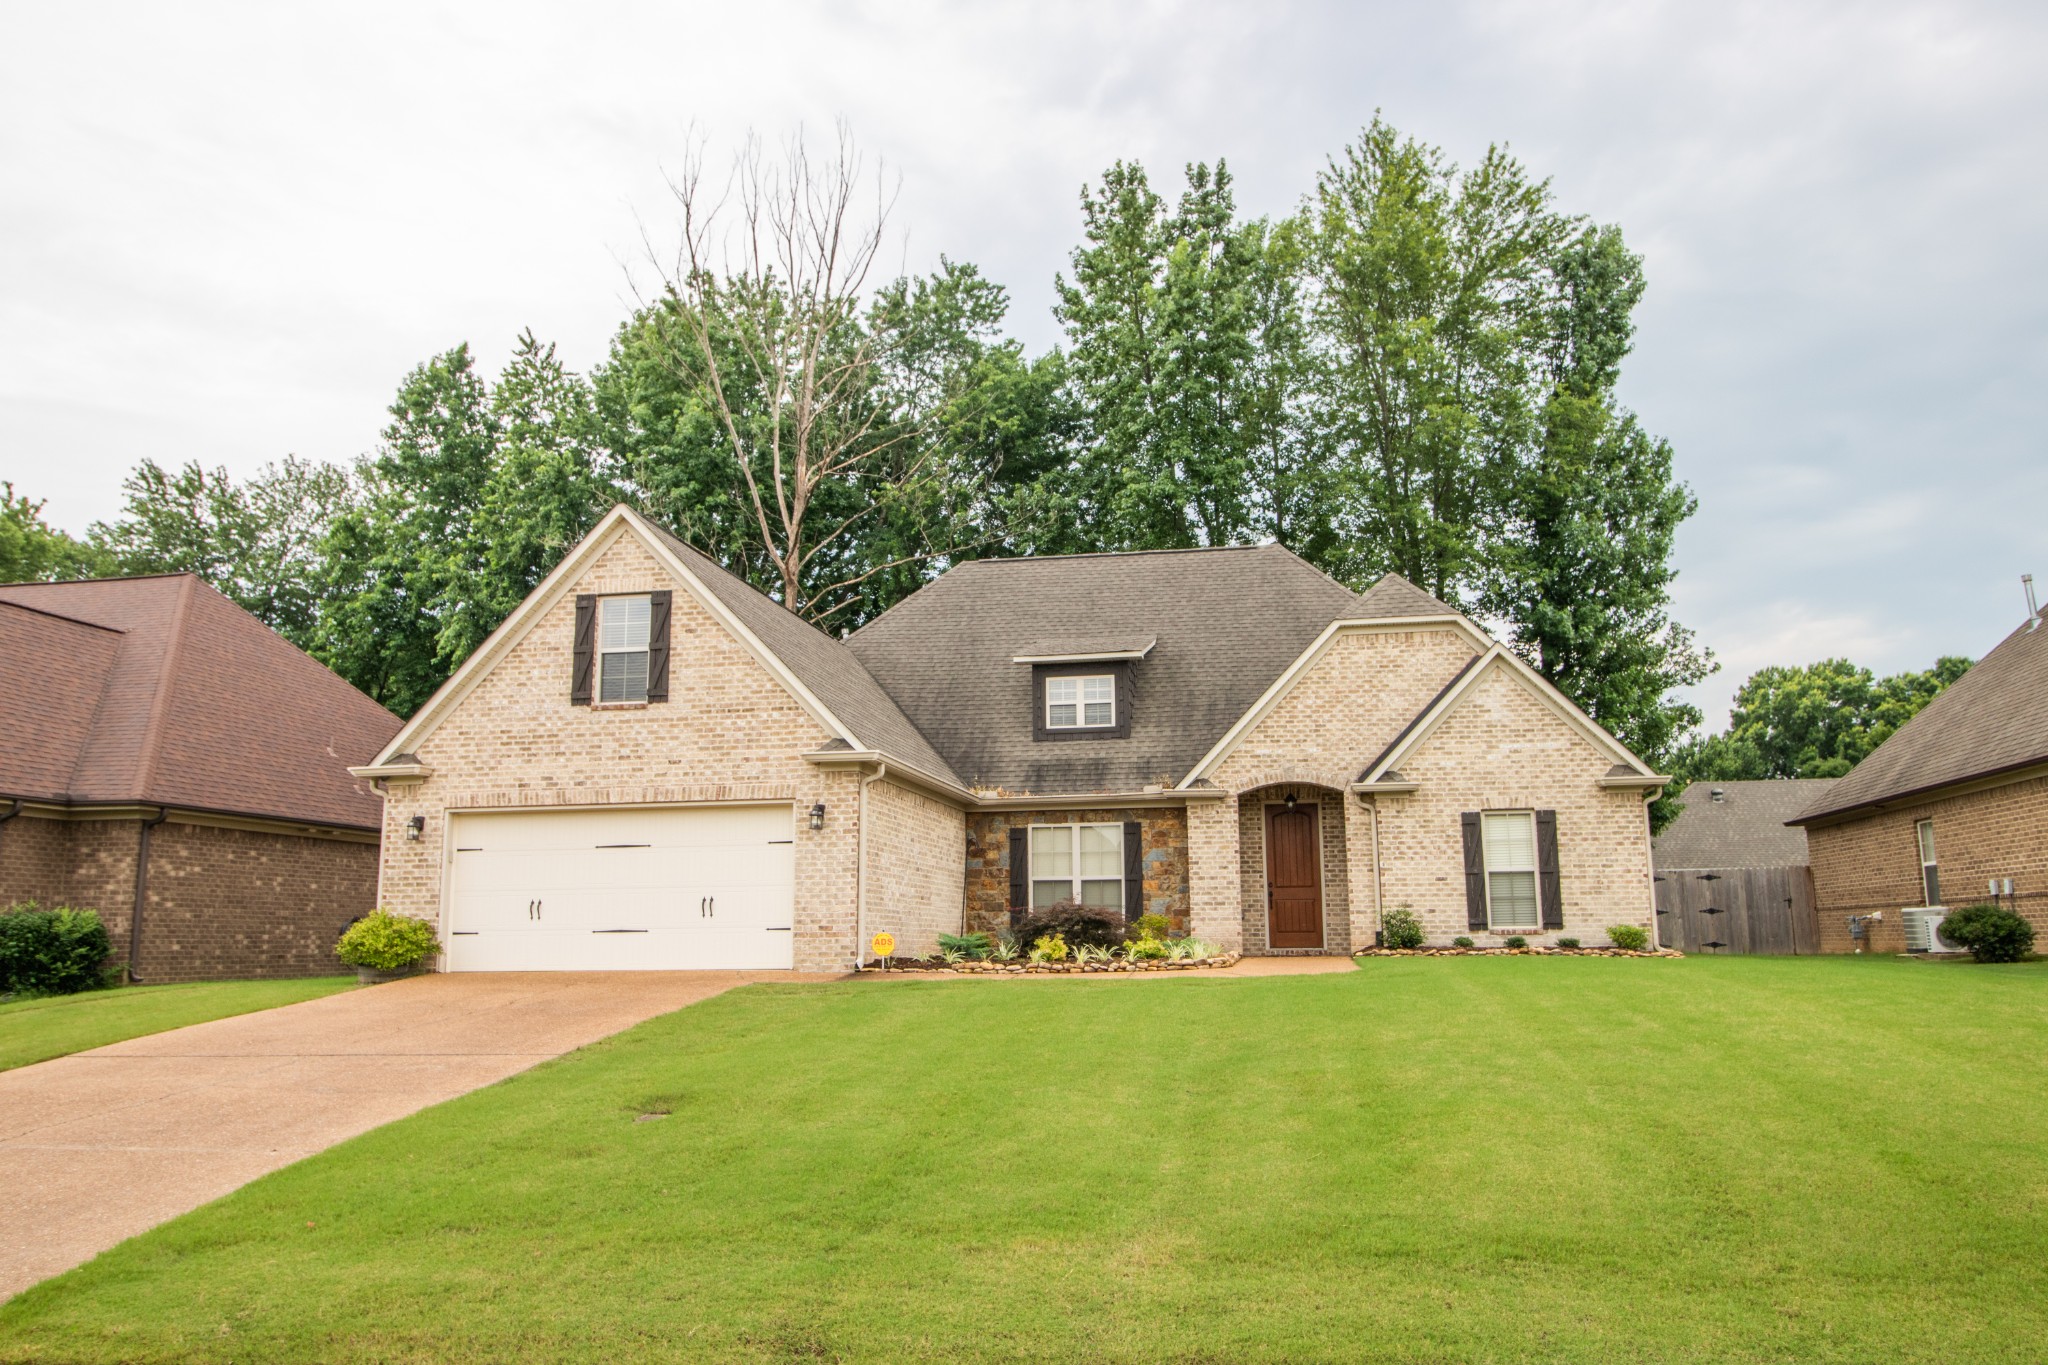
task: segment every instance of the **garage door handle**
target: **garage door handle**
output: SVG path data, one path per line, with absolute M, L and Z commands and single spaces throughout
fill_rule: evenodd
M 772 932 L 793 932 L 792 926 L 767 926 L 765 931 Z

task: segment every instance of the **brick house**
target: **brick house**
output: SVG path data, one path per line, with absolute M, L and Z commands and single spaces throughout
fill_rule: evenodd
M 1253 953 L 1341 953 L 1373 941 L 1384 909 L 1412 909 L 1432 938 L 1603 938 L 1611 924 L 1653 925 L 1646 801 L 1664 781 L 1474 623 L 1396 576 L 1353 594 L 1279 546 L 964 562 L 843 641 L 816 630 L 623 505 L 608 514 L 371 763 L 352 769 L 385 791 L 382 902 L 439 924 L 449 969 L 848 966 L 873 933 L 891 931 L 902 952 L 929 952 L 938 933 L 1004 928 L 1020 908 L 1071 898 L 1125 916 L 1158 912 L 1180 932 Z
M 399 720 L 191 574 L 109 580 L 0 585 L 0 906 L 26 900 L 99 910 L 129 976 L 147 982 L 306 975 L 338 970 L 332 944 L 348 922 L 374 906 L 380 802 L 347 768 L 374 755 L 399 727 Z
M 2036 613 L 1792 821 L 1806 831 L 1824 951 L 1906 951 L 1905 909 L 1973 904 L 1996 898 L 2025 915 L 2048 944 L 2048 703 L 2048 630 Z M 1850 937 L 1849 920 L 1875 915 L 1861 945 Z

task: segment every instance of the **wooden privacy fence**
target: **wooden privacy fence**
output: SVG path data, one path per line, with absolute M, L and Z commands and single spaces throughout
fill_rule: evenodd
M 1779 867 L 1693 870 L 1659 870 L 1655 877 L 1655 901 L 1660 943 L 1687 953 L 1793 955 L 1819 953 L 1819 929 L 1810 869 L 1804 865 Z

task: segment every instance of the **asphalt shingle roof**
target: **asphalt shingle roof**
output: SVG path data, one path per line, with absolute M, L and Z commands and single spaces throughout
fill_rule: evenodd
M 1808 863 L 1805 830 L 1784 824 L 1835 786 L 1838 779 L 1792 779 L 1784 780 L 1697 782 L 1688 785 L 1677 797 L 1685 808 L 1674 822 L 1653 840 L 1653 861 L 1658 869 L 1703 869 L 1799 866 Z M 1715 790 L 1724 793 L 1721 802 L 1711 799 Z
M 77 803 L 143 803 L 370 829 L 381 824 L 382 801 L 346 768 L 369 763 L 401 726 L 397 718 L 193 575 L 0 586 L 0 795 Z
M 2048 760 L 2048 623 L 2037 629 L 2022 625 L 1795 818 L 1808 821 Z

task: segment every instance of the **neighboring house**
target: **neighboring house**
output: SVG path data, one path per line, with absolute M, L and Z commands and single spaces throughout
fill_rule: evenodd
M 1022 909 L 1071 898 L 1125 916 L 1160 913 L 1180 932 L 1253 953 L 1342 952 L 1374 942 L 1384 908 L 1411 908 L 1433 939 L 1576 936 L 1600 942 L 1610 924 L 1653 924 L 1646 808 L 1661 779 L 1471 621 L 1395 576 L 1359 596 L 1278 546 L 964 562 L 842 642 L 814 629 L 674 537 L 621 506 L 606 516 L 359 775 L 386 790 L 383 901 L 440 924 L 448 968 L 849 967 L 875 931 L 893 932 L 901 954 L 931 951 L 939 932 L 1004 929 Z
M 1881 912 L 1883 919 L 1868 925 L 1868 951 L 1905 951 L 1904 908 L 1970 905 L 1991 899 L 1996 879 L 1999 899 L 2025 915 L 2048 944 L 2048 696 L 2048 629 L 2035 614 L 1792 821 L 1806 830 L 1816 888 L 1823 946 L 1826 951 L 1850 951 L 1849 920 Z
M 1834 783 L 1834 778 L 1691 783 L 1678 797 L 1682 812 L 1653 842 L 1660 940 L 1687 952 L 1791 954 L 1820 951 L 1805 831 L 1785 823 L 1819 799 Z
M 0 585 L 0 905 L 26 900 L 97 909 L 108 926 L 118 961 L 143 982 L 294 976 L 338 970 L 332 946 L 347 922 L 374 907 L 380 802 L 347 768 L 373 756 L 400 726 L 396 718 L 191 574 L 113 580 Z

